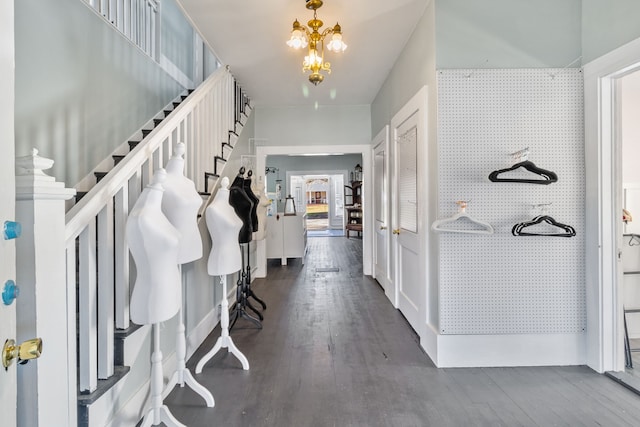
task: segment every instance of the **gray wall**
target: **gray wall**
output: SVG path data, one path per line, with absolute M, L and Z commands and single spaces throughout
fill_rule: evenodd
M 16 37 L 16 85 L 15 119 L 16 129 L 16 156 L 26 155 L 32 147 L 40 148 L 41 155 L 54 159 L 56 163 L 50 173 L 70 186 L 74 185 L 184 89 L 165 73 L 158 64 L 129 42 L 83 2 L 76 0 L 59 0 L 54 2 L 31 0 L 16 1 L 15 29 Z M 193 51 L 191 45 L 183 48 Z
M 564 67 L 580 57 L 581 53 L 581 0 L 482 0 L 436 0 L 436 34 L 437 68 L 521 68 Z M 601 4 L 605 7 L 609 7 L 609 1 L 591 0 Z M 580 61 L 573 65 L 579 67 Z
M 390 124 L 392 118 L 423 86 L 427 85 L 428 97 L 427 149 L 429 164 L 421 166 L 427 168 L 429 179 L 428 193 L 420 196 L 425 199 L 428 218 L 425 223 L 429 224 L 435 220 L 437 200 L 437 189 L 436 185 L 437 169 L 437 125 L 436 54 L 436 28 L 435 0 L 431 0 L 417 26 L 380 90 L 376 96 L 371 107 L 372 115 L 372 135 L 376 135 L 385 125 Z M 431 268 L 428 274 L 429 323 L 437 324 L 438 313 L 437 276 L 437 268 Z M 431 239 L 429 266 L 436 266 L 438 257 L 435 239 Z
M 640 2 L 636 0 L 582 0 L 582 39 L 583 63 L 587 63 L 635 39 L 640 37 Z
M 291 145 L 338 145 L 369 144 L 371 140 L 370 127 L 371 115 L 369 106 L 321 106 L 317 108 L 311 107 L 257 107 L 255 111 L 256 117 L 256 136 L 262 145 L 286 146 Z
M 390 123 L 391 119 L 423 85 L 429 86 L 429 95 L 433 121 L 430 124 L 435 135 L 435 101 L 436 97 L 435 86 L 436 77 L 435 70 L 435 25 L 434 0 L 432 0 L 426 10 L 413 33 L 375 98 L 371 106 L 371 133 L 374 137 L 385 125 Z
M 293 156 L 275 155 L 267 156 L 265 164 L 269 167 L 274 167 L 280 170 L 276 173 L 270 173 L 266 175 L 266 192 L 275 192 L 276 179 L 279 177 L 282 181 L 283 189 L 283 198 L 289 194 L 290 190 L 286 181 L 287 171 L 347 171 L 347 176 L 345 176 L 345 185 L 348 185 L 349 176 L 348 172 L 353 171 L 356 164 L 362 164 L 362 154 L 343 154 L 345 155 L 325 156 Z M 284 207 L 283 202 L 278 202 L 278 211 L 283 211 Z
M 161 3 L 161 42 L 160 51 L 189 78 L 193 80 L 194 70 L 194 40 L 195 32 L 174 0 L 163 0 Z

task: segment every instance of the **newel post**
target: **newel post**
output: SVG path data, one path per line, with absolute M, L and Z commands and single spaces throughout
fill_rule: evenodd
M 43 170 L 49 169 L 53 164 L 53 160 L 40 157 L 37 150 L 33 148 L 31 155 L 16 158 L 16 217 L 22 225 L 22 237 L 16 240 L 16 281 L 20 291 L 16 301 L 18 342 L 33 338 L 42 338 L 42 353 L 39 359 L 33 360 L 18 369 L 18 419 L 21 425 L 29 426 L 62 425 L 77 425 L 77 392 L 75 362 L 75 333 L 72 337 L 69 331 L 76 330 L 67 326 L 68 319 L 75 319 L 75 302 L 72 307 L 68 302 L 66 285 L 65 202 L 75 195 L 75 189 L 65 188 L 64 182 L 56 182 L 55 178 L 45 174 Z

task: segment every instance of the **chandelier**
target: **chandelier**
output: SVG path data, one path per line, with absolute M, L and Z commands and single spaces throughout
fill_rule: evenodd
M 326 71 L 329 75 L 331 72 L 331 64 L 324 61 L 324 43 L 325 37 L 331 35 L 331 39 L 327 44 L 326 49 L 335 53 L 343 52 L 348 46 L 342 41 L 342 34 L 340 25 L 337 22 L 334 27 L 328 28 L 320 33 L 319 30 L 323 25 L 323 21 L 317 18 L 317 11 L 323 4 L 323 0 L 306 0 L 306 8 L 314 11 L 313 19 L 308 21 L 308 28 L 300 24 L 297 19 L 293 23 L 293 27 L 290 38 L 287 42 L 287 45 L 295 49 L 302 49 L 308 47 L 308 55 L 304 57 L 303 66 L 303 72 L 310 71 L 309 81 L 315 85 L 317 85 L 323 81 L 325 77 L 319 71 Z

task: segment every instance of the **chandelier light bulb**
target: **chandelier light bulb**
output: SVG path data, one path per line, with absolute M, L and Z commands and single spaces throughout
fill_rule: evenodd
M 291 38 L 287 41 L 287 45 L 295 49 L 305 48 L 307 45 L 307 40 L 303 32 L 298 29 L 294 29 L 291 34 Z
M 340 53 L 345 51 L 347 47 L 347 46 L 342 40 L 342 34 L 340 33 L 334 33 L 331 40 L 327 45 L 327 49 L 335 53 Z

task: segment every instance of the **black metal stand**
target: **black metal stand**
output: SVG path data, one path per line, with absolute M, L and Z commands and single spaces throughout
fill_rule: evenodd
M 241 317 L 255 324 L 258 328 L 262 328 L 261 320 L 263 320 L 263 316 L 252 306 L 248 300 L 249 294 L 251 292 L 246 279 L 246 274 L 243 268 L 239 273 L 236 291 L 236 300 L 231 309 L 230 324 L 229 329 L 232 329 L 238 319 Z M 247 307 L 257 314 L 260 320 L 250 315 L 246 310 Z M 241 247 L 242 256 L 242 263 L 244 266 L 244 252 Z M 240 245 L 242 246 L 246 245 L 248 249 L 248 243 Z
M 255 295 L 251 289 L 251 277 L 250 254 L 250 248 L 248 243 L 247 246 L 247 261 L 245 279 L 246 283 L 247 297 L 250 297 L 257 301 L 262 307 L 264 311 L 267 307 L 263 300 L 262 300 Z M 257 313 L 261 320 L 263 320 L 263 316 L 252 308 L 253 311 Z

